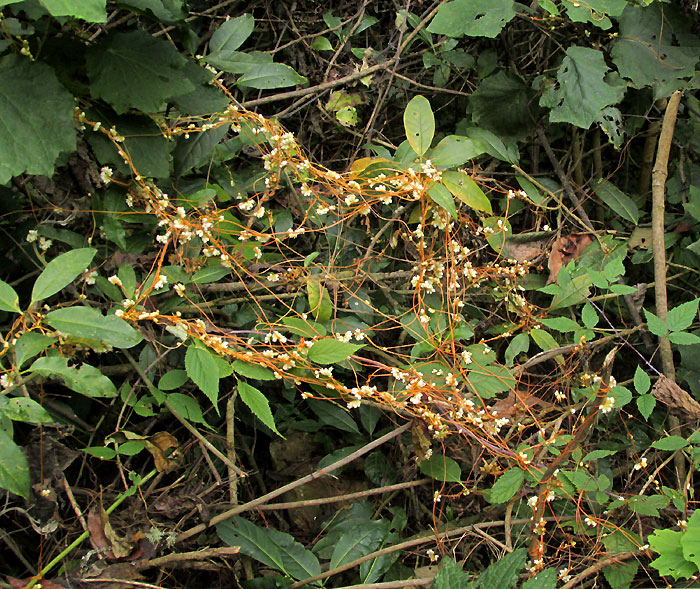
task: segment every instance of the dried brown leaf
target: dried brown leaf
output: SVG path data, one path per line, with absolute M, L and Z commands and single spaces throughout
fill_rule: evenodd
M 687 392 L 677 385 L 673 380 L 661 375 L 652 389 L 652 393 L 657 399 L 671 408 L 676 409 L 691 419 L 700 420 L 700 404 Z
M 554 242 L 548 263 L 550 274 L 546 284 L 554 283 L 561 268 L 573 260 L 579 257 L 585 248 L 593 242 L 593 238 L 587 234 L 573 234 L 566 237 L 562 237 Z

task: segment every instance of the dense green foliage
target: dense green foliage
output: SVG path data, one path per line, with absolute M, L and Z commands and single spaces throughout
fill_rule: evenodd
M 529 5 L 507 0 L 457 0 L 422 3 L 249 3 L 170 0 L 0 0 L 0 194 L 6 261 L 0 273 L 0 487 L 7 492 L 0 539 L 17 558 L 0 557 L 0 569 L 29 583 L 115 577 L 167 586 L 343 586 L 431 578 L 436 588 L 598 586 L 619 588 L 688 583 L 700 570 L 694 495 L 700 440 L 693 428 L 700 419 L 700 289 L 700 104 L 693 94 L 700 84 L 700 18 L 694 3 L 647 0 L 540 0 Z M 212 559 L 205 568 L 181 564 Z

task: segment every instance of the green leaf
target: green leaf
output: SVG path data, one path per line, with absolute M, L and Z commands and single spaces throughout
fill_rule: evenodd
M 470 581 L 470 575 L 465 572 L 453 559 L 448 556 L 441 561 L 439 570 L 433 581 L 432 585 L 433 589 L 468 589 L 474 586 Z
M 694 563 L 700 570 L 700 512 L 696 510 L 687 521 L 687 528 L 681 537 L 681 545 L 684 558 L 689 561 Z
M 653 411 L 656 405 L 656 398 L 651 394 L 647 393 L 639 396 L 636 402 L 641 415 L 647 420 Z
M 648 392 L 651 386 L 651 382 L 650 378 L 646 372 L 640 367 L 642 366 L 637 366 L 635 371 L 634 378 L 633 383 L 634 381 L 635 390 L 641 395 Z
M 218 281 L 222 278 L 231 274 L 231 269 L 225 266 L 218 264 L 215 265 L 207 266 L 196 271 L 192 276 L 192 282 L 196 284 L 206 284 Z
M 0 310 L 10 312 L 22 312 L 19 307 L 18 296 L 14 288 L 0 279 Z
M 692 562 L 686 560 L 684 556 L 681 542 L 682 536 L 681 532 L 665 529 L 661 530 L 655 530 L 652 534 L 648 536 L 648 542 L 651 548 L 661 555 L 649 564 L 663 575 L 671 575 L 676 581 L 680 578 L 687 579 L 696 574 L 698 570 L 697 566 Z
M 697 316 L 700 299 L 695 299 L 679 305 L 668 311 L 666 322 L 669 331 L 681 331 L 687 329 L 693 322 Z
M 228 20 L 218 27 L 213 34 L 209 43 L 209 48 L 210 54 L 223 53 L 231 52 L 236 50 L 246 41 L 253 31 L 254 27 L 254 18 L 251 14 L 247 13 L 238 17 Z
M 248 383 L 242 381 L 238 381 L 238 390 L 240 398 L 260 421 L 280 437 L 284 438 L 281 433 L 277 430 L 268 400 L 262 392 Z
M 189 139 L 184 136 L 179 137 L 173 155 L 173 167 L 176 175 L 182 175 L 193 169 L 204 165 L 209 166 L 213 160 L 215 148 L 228 131 L 228 127 L 224 126 L 193 135 Z
M 376 550 L 388 533 L 387 522 L 379 520 L 380 521 L 365 522 L 356 526 L 350 527 L 340 538 L 335 545 L 329 567 L 334 569 L 347 563 L 351 562 Z
M 594 185 L 593 189 L 596 194 L 614 213 L 636 225 L 639 223 L 639 209 L 634 201 L 609 181 L 603 180 Z
M 237 359 L 231 364 L 233 371 L 247 378 L 264 381 L 270 381 L 275 380 L 275 373 L 270 369 L 264 366 L 257 364 L 245 362 L 239 359 Z
M 666 6 L 655 3 L 649 7 L 627 6 L 619 19 L 619 34 L 615 40 L 611 52 L 612 60 L 622 77 L 629 79 L 637 87 L 653 86 L 654 90 L 654 100 L 669 95 L 674 88 L 671 82 L 694 75 L 695 65 L 700 54 L 696 35 L 691 31 L 691 20 L 686 18 L 672 5 Z
M 550 350 L 559 347 L 558 342 L 546 331 L 542 329 L 533 329 L 530 331 L 530 335 L 535 343 L 544 351 Z
M 308 358 L 312 361 L 321 364 L 327 365 L 341 362 L 346 359 L 364 346 L 347 342 L 342 342 L 334 338 L 327 338 L 315 342 L 308 352 Z
M 53 356 L 39 358 L 26 370 L 31 373 L 37 373 L 45 377 L 60 377 L 69 389 L 89 397 L 99 397 L 112 398 L 118 395 L 117 389 L 108 377 L 104 375 L 95 367 L 85 364 L 81 365 L 79 369 L 68 365 L 68 358 Z
M 30 484 L 29 466 L 26 459 L 21 449 L 5 432 L 0 429 L 0 488 L 3 488 L 24 498 L 29 500 Z
M 580 327 L 578 323 L 567 317 L 556 317 L 554 318 L 542 318 L 540 321 L 544 326 L 562 333 L 577 331 Z
M 700 343 L 700 337 L 694 333 L 680 332 L 671 332 L 668 337 L 671 343 L 678 345 L 694 345 Z
M 527 550 L 524 548 L 517 548 L 510 553 L 505 555 L 500 559 L 490 565 L 479 577 L 476 584 L 477 587 L 483 589 L 510 589 L 516 586 L 519 574 L 524 568 L 527 555 Z
M 445 210 L 457 221 L 457 212 L 453 196 L 452 195 L 445 185 L 439 182 L 435 182 L 427 191 L 428 196 L 437 204 Z
M 521 589 L 556 589 L 557 585 L 557 571 L 553 568 L 548 568 L 541 571 L 534 577 L 523 583 Z M 543 0 L 539 0 L 539 4 L 543 5 Z
M 320 322 L 324 322 L 329 320 L 333 312 L 333 305 L 331 301 L 330 296 L 327 290 L 318 278 L 312 278 L 307 281 L 307 293 L 310 310 L 316 320 Z
M 454 171 L 447 171 L 442 173 L 442 182 L 454 196 L 475 210 L 492 213 L 492 209 L 491 204 L 486 196 L 476 182 L 464 172 Z
M 311 409 L 317 416 L 322 426 L 327 426 L 351 433 L 359 433 L 358 427 L 355 421 L 348 411 L 326 400 L 310 399 L 306 402 Z
M 185 356 L 185 365 L 188 376 L 206 395 L 218 411 L 219 382 L 220 376 L 218 365 L 212 354 L 209 350 L 198 345 L 192 345 L 187 348 Z
M 230 73 L 241 74 L 253 73 L 260 68 L 269 64 L 273 64 L 273 59 L 270 54 L 258 51 L 241 52 L 237 51 L 207 56 L 204 60 L 216 68 Z
M 170 370 L 161 377 L 158 383 L 158 388 L 163 391 L 168 391 L 180 388 L 187 382 L 188 378 L 187 372 L 184 370 L 177 369 L 173 370 Z
M 688 446 L 688 443 L 686 439 L 680 436 L 667 436 L 656 441 L 652 443 L 652 447 L 659 450 L 668 451 L 675 451 Z
M 669 499 L 661 495 L 656 495 L 644 496 L 636 495 L 629 498 L 629 506 L 634 513 L 645 516 L 659 517 L 659 510 L 668 507 L 669 503 Z
M 167 395 L 167 400 L 174 409 L 178 411 L 180 415 L 191 422 L 200 423 L 207 425 L 202 413 L 201 407 L 195 399 L 188 395 L 180 393 L 172 393 Z
M 529 348 L 530 338 L 527 333 L 520 333 L 512 339 L 505 351 L 505 362 L 507 367 L 512 367 L 514 362 L 515 357 L 524 352 L 527 352 Z
M 118 348 L 130 348 L 141 342 L 143 338 L 141 334 L 122 319 L 113 315 L 103 316 L 99 310 L 88 307 L 75 306 L 54 310 L 46 315 L 45 320 L 51 327 L 64 334 L 90 340 L 96 340 Z
M 462 474 L 458 463 L 452 459 L 441 454 L 434 454 L 430 457 L 419 462 L 419 470 L 425 475 L 438 481 L 451 482 L 461 482 Z
M 581 462 L 588 462 L 601 459 L 617 453 L 617 450 L 593 450 L 585 455 Z
M 655 335 L 659 337 L 663 337 L 667 336 L 669 332 L 665 322 L 655 315 L 646 309 L 644 309 L 644 313 L 646 317 L 647 321 L 647 326 L 650 332 Z
M 472 159 L 484 153 L 487 150 L 481 141 L 463 136 L 452 135 L 443 138 L 427 156 L 435 167 L 439 169 L 455 167 L 459 166 Z
M 159 112 L 168 98 L 184 94 L 193 90 L 195 86 L 182 74 L 187 61 L 171 43 L 162 38 L 156 38 L 139 29 L 125 33 L 116 33 L 105 41 L 94 46 L 87 53 L 87 72 L 90 82 L 90 91 L 93 96 L 104 100 L 111 105 L 118 114 L 124 113 L 130 109 L 135 108 L 145 112 Z
M 286 317 L 281 319 L 282 322 L 291 333 L 303 336 L 307 338 L 312 338 L 320 336 L 325 336 L 327 332 L 325 327 L 319 323 L 312 323 L 298 317 Z
M 0 417 L 22 422 L 35 424 L 46 423 L 51 423 L 54 421 L 50 414 L 38 403 L 32 399 L 23 397 L 9 398 L 6 396 L 0 396 Z
M 231 546 L 239 546 L 242 553 L 268 566 L 299 580 L 320 574 L 321 568 L 317 558 L 313 553 L 305 549 L 289 535 L 270 528 L 259 527 L 240 517 L 236 517 L 216 525 L 216 531 L 222 541 Z
M 81 0 L 79 3 L 74 0 L 40 0 L 41 4 L 47 9 L 52 16 L 57 17 L 66 16 L 75 17 L 90 22 L 102 23 L 107 21 L 106 4 L 106 0 Z
M 32 293 L 32 303 L 42 300 L 60 291 L 72 282 L 86 270 L 97 252 L 95 248 L 84 248 L 74 250 L 61 254 L 48 263 L 35 282 Z
M 20 336 L 14 346 L 15 359 L 17 367 L 21 369 L 26 362 L 56 342 L 57 338 L 41 334 L 35 331 L 27 332 Z
M 469 371 L 467 377 L 467 382 L 473 392 L 483 399 L 494 397 L 497 393 L 504 392 L 513 389 L 517 380 L 506 367 L 495 365 L 479 369 L 474 369 Z
M 300 75 L 292 68 L 284 64 L 276 63 L 268 63 L 260 66 L 254 70 L 250 70 L 237 80 L 236 85 L 259 89 L 272 89 L 304 84 L 308 82 L 307 78 Z
M 505 26 L 515 15 L 514 4 L 513 0 L 456 0 L 440 5 L 438 12 L 427 28 L 428 32 L 457 38 L 465 35 L 475 37 L 484 37 L 493 38 L 497 36 Z
M 600 120 L 601 112 L 605 107 L 618 103 L 624 94 L 624 84 L 610 85 L 606 80 L 606 75 L 609 71 L 601 51 L 589 48 L 572 46 L 566 50 L 566 55 L 557 73 L 557 83 L 546 90 L 540 100 L 540 105 L 551 108 L 549 118 L 551 122 L 567 122 L 588 130 L 592 123 Z
M 323 36 L 319 36 L 310 45 L 311 49 L 318 51 L 332 51 L 333 47 L 327 37 Z
M 403 117 L 406 136 L 407 140 L 411 147 L 418 156 L 422 156 L 430 147 L 434 136 L 435 126 L 435 119 L 429 102 L 425 97 L 418 95 L 413 98 L 407 105 Z
M 489 502 L 495 504 L 504 503 L 510 500 L 521 487 L 524 479 L 524 473 L 519 467 L 512 467 L 499 477 L 493 486 L 488 497 Z
M 183 0 L 120 0 L 119 4 L 124 7 L 136 9 L 144 13 L 151 13 L 156 20 L 165 23 L 174 23 L 183 19 L 187 16 L 187 12 L 183 7 Z
M 581 319 L 585 327 L 589 329 L 593 329 L 597 325 L 599 321 L 599 317 L 597 312 L 593 306 L 587 301 L 581 312 Z
M 60 84 L 52 68 L 42 62 L 34 62 L 27 58 L 16 55 L 6 55 L 0 59 L 0 139 L 0 185 L 7 183 L 12 177 L 24 173 L 53 176 L 55 162 L 61 152 L 73 152 L 76 146 L 76 134 L 73 119 L 75 103 L 73 96 Z

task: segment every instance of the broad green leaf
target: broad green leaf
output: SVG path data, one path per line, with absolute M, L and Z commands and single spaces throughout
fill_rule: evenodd
M 173 153 L 173 167 L 176 175 L 182 175 L 190 171 L 191 169 L 210 165 L 217 145 L 228 131 L 226 125 L 193 135 L 188 138 L 182 136 L 177 140 L 177 144 Z
M 35 424 L 44 423 L 51 423 L 54 421 L 50 414 L 38 403 L 32 399 L 24 397 L 9 398 L 6 396 L 0 396 L 0 417 L 7 418 L 12 420 Z
M 222 53 L 235 51 L 246 41 L 253 31 L 254 27 L 254 19 L 251 14 L 247 13 L 238 17 L 228 20 L 218 27 L 213 34 L 209 43 L 209 48 L 210 54 Z
M 546 327 L 562 333 L 577 331 L 580 327 L 578 323 L 567 317 L 556 317 L 552 318 L 544 318 L 539 321 Z
M 216 265 L 207 266 L 196 271 L 192 276 L 192 282 L 196 284 L 206 284 L 218 281 L 222 278 L 231 274 L 231 268 L 218 264 Z
M 453 197 L 452 195 L 445 185 L 439 182 L 435 182 L 427 191 L 428 196 L 437 204 L 445 210 L 457 221 L 457 212 Z
M 277 430 L 268 400 L 262 392 L 248 383 L 242 381 L 238 381 L 238 390 L 240 398 L 260 421 L 280 437 L 284 438 L 278 430 Z
M 438 481 L 451 482 L 461 482 L 462 477 L 461 470 L 458 463 L 454 460 L 441 454 L 433 454 L 431 457 L 423 460 L 419 463 L 419 470 L 425 475 Z
M 496 481 L 492 488 L 488 497 L 489 502 L 495 504 L 504 503 L 510 500 L 521 487 L 524 479 L 524 473 L 519 467 L 512 467 L 500 476 Z
M 654 100 L 669 95 L 674 88 L 671 82 L 693 76 L 695 72 L 695 66 L 700 56 L 700 45 L 691 29 L 691 20 L 685 17 L 672 5 L 662 5 L 656 3 L 645 8 L 628 5 L 619 19 L 620 33 L 614 41 L 611 52 L 612 60 L 622 77 L 628 79 L 638 88 L 649 86 L 654 87 Z
M 644 313 L 646 317 L 647 321 L 647 326 L 650 332 L 655 335 L 659 337 L 667 336 L 669 332 L 665 322 L 655 315 L 646 309 L 644 309 Z
M 634 382 L 635 390 L 641 395 L 648 392 L 651 386 L 651 381 L 649 375 L 640 367 L 642 366 L 637 366 L 634 376 Z
M 21 312 L 19 305 L 18 296 L 14 288 L 0 279 L 0 311 L 15 312 Z
M 88 397 L 101 397 L 112 398 L 118 395 L 117 389 L 108 377 L 104 375 L 96 368 L 87 364 L 83 364 L 78 368 L 68 365 L 68 359 L 60 356 L 38 358 L 26 371 L 32 373 L 37 373 L 45 377 L 60 377 L 68 388 Z
M 671 343 L 678 345 L 694 345 L 700 343 L 700 337 L 694 333 L 680 332 L 671 332 L 668 337 Z
M 122 319 L 113 315 L 103 316 L 99 310 L 88 307 L 75 306 L 55 310 L 46 315 L 45 320 L 51 327 L 64 334 L 90 340 L 96 340 L 117 348 L 130 348 L 141 342 L 143 338 L 141 334 Z
M 187 60 L 170 42 L 163 38 L 156 38 L 141 30 L 136 30 L 125 33 L 117 33 L 90 49 L 87 54 L 87 72 L 90 82 L 90 91 L 93 97 L 104 99 L 119 115 L 132 108 L 138 109 L 144 112 L 159 112 L 163 107 L 167 99 L 192 91 L 195 87 L 183 73 Z
M 683 551 L 681 542 L 682 536 L 681 532 L 665 529 L 658 529 L 648 536 L 648 542 L 652 550 L 653 550 L 661 555 L 649 564 L 663 575 L 669 575 L 673 577 L 676 582 L 680 578 L 687 579 L 694 575 L 698 572 L 698 568 L 693 562 L 686 560 Z
M 272 89 L 293 86 L 307 83 L 307 78 L 300 75 L 292 68 L 287 65 L 279 63 L 268 63 L 262 65 L 254 70 L 249 71 L 237 80 L 236 85 L 259 89 Z
M 347 342 L 342 342 L 334 338 L 327 338 L 315 342 L 308 352 L 308 358 L 315 363 L 327 365 L 342 362 L 364 346 Z
M 245 362 L 238 359 L 231 364 L 233 371 L 247 378 L 264 381 L 276 380 L 275 374 L 272 370 L 259 364 Z
M 474 369 L 469 371 L 467 377 L 467 382 L 473 392 L 483 399 L 494 397 L 498 393 L 505 392 L 514 388 L 516 380 L 510 371 L 504 366 L 493 365 L 479 369 Z
M 470 95 L 469 102 L 472 113 L 472 119 L 478 127 L 490 130 L 500 137 L 512 139 L 525 139 L 532 133 L 535 114 L 531 109 L 531 104 L 536 94 L 520 76 L 509 72 L 499 71 L 494 74 L 483 79 L 475 91 Z
M 322 426 L 327 426 L 351 433 L 359 433 L 358 427 L 355 421 L 348 411 L 326 400 L 310 399 L 306 402 L 318 418 L 319 422 Z
M 307 293 L 310 310 L 315 319 L 320 322 L 324 322 L 329 320 L 333 312 L 333 305 L 331 301 L 330 296 L 327 290 L 318 278 L 312 278 L 307 281 Z
M 687 521 L 687 528 L 681 537 L 681 544 L 683 555 L 685 559 L 692 562 L 700 569 L 700 512 L 696 510 Z
M 528 351 L 530 342 L 530 336 L 526 333 L 520 333 L 512 339 L 505 351 L 505 360 L 506 366 L 512 367 L 515 359 L 519 354 Z
M 95 248 L 84 248 L 74 250 L 61 254 L 48 263 L 35 282 L 32 292 L 32 303 L 40 301 L 60 291 L 72 282 L 86 270 L 97 252 Z
M 629 506 L 634 513 L 645 516 L 659 517 L 659 510 L 668 507 L 669 503 L 669 499 L 662 495 L 657 494 L 648 496 L 638 495 L 630 497 L 629 502 Z
M 376 550 L 388 533 L 387 522 L 379 521 L 366 522 L 350 528 L 343 534 L 337 542 L 330 561 L 330 568 L 334 569 L 347 563 L 351 562 Z
M 208 425 L 204 419 L 200 405 L 195 399 L 188 395 L 180 393 L 171 393 L 166 396 L 168 403 L 177 410 L 182 417 L 192 422 Z
M 216 68 L 230 73 L 241 74 L 253 73 L 261 67 L 273 64 L 273 57 L 268 53 L 257 51 L 242 52 L 236 51 L 226 53 L 206 56 L 205 61 Z
M 319 36 L 310 45 L 311 49 L 318 51 L 332 51 L 333 47 L 327 37 L 323 36 Z
M 565 7 L 568 18 L 573 22 L 589 23 L 606 31 L 612 27 L 612 23 L 609 16 L 618 17 L 627 5 L 626 0 L 587 0 L 585 7 L 578 3 L 566 3 Z
M 408 142 L 413 150 L 418 156 L 422 156 L 430 147 L 434 136 L 435 126 L 435 119 L 429 102 L 425 97 L 418 95 L 413 98 L 407 105 L 403 117 L 406 136 Z
M 594 185 L 594 191 L 600 198 L 614 213 L 636 225 L 639 223 L 639 210 L 635 202 L 610 182 L 603 180 Z
M 473 587 L 473 583 L 470 582 L 470 575 L 463 570 L 451 557 L 447 556 L 441 560 L 439 570 L 433 581 L 432 585 L 433 589 L 469 589 Z
M 648 420 L 656 405 L 656 399 L 653 395 L 649 393 L 645 393 L 637 398 L 637 406 L 639 410 L 641 415 L 647 420 Z
M 192 345 L 187 348 L 185 356 L 185 365 L 188 376 L 207 396 L 218 411 L 219 384 L 220 376 L 218 365 L 213 355 L 208 349 L 196 345 Z
M 163 391 L 168 391 L 180 388 L 187 382 L 188 378 L 186 370 L 176 369 L 174 370 L 170 370 L 161 377 L 158 383 L 158 388 Z
M 542 329 L 533 329 L 530 331 L 530 335 L 535 343 L 544 351 L 550 350 L 559 347 L 558 342 L 546 331 Z
M 618 450 L 594 450 L 587 453 L 580 462 L 589 462 L 594 460 L 598 460 L 615 454 Z
M 17 367 L 21 369 L 26 362 L 56 342 L 58 338 L 49 336 L 34 331 L 27 332 L 20 336 L 14 346 L 15 359 Z
M 688 328 L 697 317 L 698 307 L 700 299 L 695 299 L 679 305 L 668 311 L 666 322 L 669 331 L 681 331 Z
M 455 167 L 459 166 L 472 159 L 484 153 L 486 149 L 482 142 L 476 139 L 471 139 L 467 137 L 455 135 L 449 135 L 441 140 L 427 155 L 435 167 L 439 169 Z
M 688 446 L 688 443 L 686 439 L 680 436 L 667 436 L 656 441 L 652 443 L 652 447 L 664 451 L 675 451 Z
M 187 16 L 187 12 L 183 6 L 183 0 L 119 0 L 120 7 L 132 8 L 147 14 L 150 13 L 160 22 L 165 23 L 174 23 L 183 19 Z
M 550 122 L 565 122 L 587 129 L 595 122 L 600 120 L 601 112 L 605 107 L 618 103 L 622 98 L 625 88 L 624 82 L 611 86 L 605 77 L 609 70 L 601 51 L 589 48 L 573 46 L 566 49 L 566 56 L 557 72 L 557 82 L 544 92 L 540 100 L 540 106 L 552 108 L 549 116 Z
M 492 209 L 491 204 L 486 196 L 476 182 L 464 172 L 454 171 L 447 171 L 442 173 L 442 182 L 454 196 L 470 207 L 476 210 L 492 213 Z
M 516 587 L 518 581 L 519 573 L 524 569 L 527 552 L 526 548 L 517 548 L 493 563 L 480 575 L 476 583 L 476 587 L 480 589 L 510 589 Z
M 5 432 L 0 429 L 0 488 L 3 488 L 24 498 L 29 500 L 30 484 L 29 466 L 26 459 L 21 449 Z
M 55 162 L 61 152 L 73 152 L 76 146 L 76 135 L 73 118 L 75 105 L 74 98 L 59 82 L 52 68 L 42 62 L 33 62 L 29 58 L 16 55 L 6 55 L 0 59 L 0 163 L 0 185 L 6 184 L 12 177 L 24 173 L 48 176 L 53 176 Z
M 557 571 L 553 568 L 548 568 L 541 571 L 534 577 L 528 580 L 522 585 L 521 589 L 556 589 L 557 585 L 557 577 L 558 579 Z M 543 0 L 539 0 L 540 4 L 543 5 Z
M 82 449 L 82 451 L 91 456 L 105 460 L 112 460 L 117 457 L 117 453 L 115 449 L 102 446 L 98 446 L 96 447 L 87 447 Z
M 529 199 L 537 205 L 545 204 L 544 203 L 546 199 L 541 195 L 538 188 L 531 181 L 526 178 L 517 175 L 516 179 L 521 188 L 526 194 Z
M 567 281 L 561 281 L 562 274 L 568 275 L 565 267 L 559 274 L 561 286 L 557 287 L 559 291 L 554 295 L 550 309 L 553 310 L 578 304 L 588 296 L 592 282 L 591 279 L 587 273 L 578 275 Z
M 268 566 L 299 580 L 320 574 L 321 568 L 316 556 L 294 540 L 293 536 L 270 528 L 265 528 L 257 526 L 240 517 L 236 517 L 216 525 L 217 533 L 223 542 L 231 546 L 239 546 L 242 553 Z
M 514 4 L 513 0 L 455 0 L 441 4 L 438 12 L 427 28 L 428 32 L 457 38 L 465 35 L 475 37 L 484 37 L 493 38 L 497 36 L 505 26 L 515 15 Z
M 597 325 L 599 321 L 599 317 L 597 312 L 593 306 L 587 301 L 581 312 L 581 319 L 585 327 L 592 329 Z
M 309 338 L 312 338 L 320 336 L 325 336 L 327 332 L 326 328 L 322 324 L 308 321 L 297 317 L 286 317 L 281 319 L 282 322 L 291 333 Z
M 106 4 L 106 0 L 81 0 L 77 2 L 74 0 L 40 0 L 40 2 L 49 12 L 52 16 L 57 17 L 66 16 L 75 17 L 90 22 L 102 23 L 107 21 Z

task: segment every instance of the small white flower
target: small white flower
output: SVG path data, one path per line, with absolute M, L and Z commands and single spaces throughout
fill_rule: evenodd
M 638 471 L 646 467 L 648 462 L 646 457 L 642 457 L 634 466 L 634 470 Z
M 51 247 L 53 242 L 51 240 L 42 236 L 40 237 L 39 238 L 39 248 L 44 251 L 45 251 Z
M 113 175 L 113 169 L 107 166 L 102 166 L 100 173 L 100 177 L 103 183 L 106 185 L 110 183 L 112 179 Z
M 38 234 L 37 230 L 33 229 L 29 230 L 26 237 L 26 241 L 30 243 L 35 242 L 38 238 Z
M 184 284 L 180 283 L 176 283 L 173 287 L 178 296 L 183 297 L 184 297 L 185 289 L 186 288 Z
M 120 287 L 124 286 L 120 278 L 116 275 L 112 275 L 106 280 L 112 284 L 116 286 Z
M 607 413 L 611 412 L 614 407 L 615 403 L 615 398 L 611 396 L 607 396 L 601 404 L 600 409 L 602 413 Z

